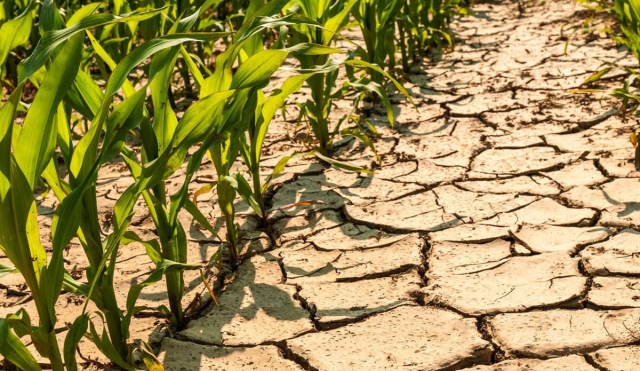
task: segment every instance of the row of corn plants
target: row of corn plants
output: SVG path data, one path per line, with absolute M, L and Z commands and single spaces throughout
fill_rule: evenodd
M 395 77 L 396 54 L 400 53 L 404 66 L 431 47 L 441 48 L 443 39 L 451 45 L 449 20 L 461 8 L 457 1 L 411 1 L 407 3 L 366 0 L 251 0 L 155 1 L 94 3 L 14 0 L 0 2 L 0 74 L 3 86 L 0 131 L 0 248 L 13 265 L 0 265 L 0 275 L 22 274 L 37 308 L 37 324 L 23 308 L 0 320 L 0 353 L 6 362 L 24 370 L 38 370 L 42 367 L 24 344 L 30 342 L 53 370 L 77 370 L 76 351 L 81 338 L 89 339 L 109 360 L 122 369 L 162 369 L 147 344 L 130 340 L 130 322 L 142 308 L 135 305 L 142 289 L 165 279 L 169 307 L 154 308 L 179 330 L 187 323 L 182 306 L 184 287 L 183 271 L 201 268 L 187 261 L 187 237 L 177 215 L 184 210 L 214 235 L 218 233 L 191 198 L 189 184 L 207 156 L 217 171 L 217 180 L 200 191 L 215 190 L 219 208 L 226 222 L 222 263 L 235 267 L 239 262 L 239 228 L 235 221 L 234 203 L 241 197 L 266 225 L 269 211 L 264 198 L 271 182 L 294 156 L 309 155 L 349 171 L 367 171 L 331 158 L 335 137 L 353 136 L 376 150 L 370 137 L 372 128 L 350 114 L 336 120 L 330 116 L 334 100 L 354 95 L 354 112 L 363 101 L 383 104 L 391 126 L 395 120 L 388 94 L 393 89 L 412 99 Z M 300 121 L 307 124 L 314 138 L 307 153 L 285 155 L 263 182 L 260 165 L 262 150 L 271 123 L 290 95 L 304 88 L 310 91 L 310 99 L 300 103 Z M 115 203 L 111 230 L 105 235 L 100 226 L 96 185 L 100 168 L 120 157 L 134 180 Z M 130 287 L 125 303 L 118 303 L 114 282 L 117 252 L 129 243 L 141 243 L 155 268 L 143 281 Z M 70 325 L 61 350 L 56 337 L 57 314 L 54 306 L 63 291 L 86 296 L 83 314 Z M 63 252 L 73 238 L 79 242 L 89 263 L 83 283 L 73 278 L 64 267 Z M 142 198 L 158 233 L 155 239 L 143 240 L 129 228 L 136 203 Z M 36 198 L 46 188 L 58 201 L 50 231 L 39 230 Z M 271 77 L 288 58 L 298 67 L 277 89 L 266 89 Z M 194 101 L 180 116 L 175 103 L 176 87 Z M 345 29 L 359 26 L 365 41 L 364 48 L 343 36 Z M 186 172 L 177 191 L 169 195 L 168 179 L 186 165 Z M 240 157 L 247 168 L 249 179 L 231 169 Z M 39 241 L 42 234 L 50 234 L 53 249 L 48 253 Z M 345 121 L 355 121 L 355 127 L 340 129 Z M 132 145 L 126 138 L 132 132 L 138 141 Z M 97 310 L 90 313 L 89 301 Z M 183 87 L 173 84 L 181 78 Z
M 614 64 L 607 64 L 590 76 L 582 83 L 582 87 L 573 91 L 576 93 L 603 94 L 619 99 L 619 111 L 622 117 L 635 116 L 640 105 L 640 90 L 638 82 L 639 69 L 626 66 L 618 66 Z M 578 1 L 594 12 L 607 12 L 615 17 L 616 24 L 605 27 L 602 31 L 608 33 L 617 44 L 627 47 L 640 64 L 640 0 L 602 0 L 591 3 L 581 0 Z M 594 86 L 606 75 L 610 72 L 621 69 L 629 74 L 621 86 L 603 91 Z M 640 126 L 636 126 L 630 136 L 630 141 L 635 148 L 635 154 L 634 163 L 635 169 L 640 171 Z

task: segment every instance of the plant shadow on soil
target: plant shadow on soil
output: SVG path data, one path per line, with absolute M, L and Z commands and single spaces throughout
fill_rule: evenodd
M 212 304 L 202 313 L 199 321 L 190 324 L 188 333 L 178 335 L 177 340 L 205 344 L 211 348 L 190 358 L 180 354 L 170 354 L 172 347 L 167 347 L 163 358 L 172 362 L 180 359 L 180 369 L 197 369 L 217 358 L 226 357 L 235 352 L 243 352 L 243 346 L 270 345 L 282 346 L 283 340 L 319 330 L 326 330 L 358 321 L 372 314 L 386 311 L 408 302 L 399 300 L 374 306 L 363 306 L 339 308 L 317 308 L 312 298 L 302 298 L 294 285 L 284 285 L 284 275 L 265 275 L 269 270 L 258 271 L 263 267 L 257 267 L 253 260 L 246 260 L 240 265 L 234 279 L 218 297 L 219 306 Z M 368 187 L 371 179 L 356 177 L 346 185 L 333 183 L 320 173 L 315 179 L 322 184 L 322 190 L 314 187 L 296 189 L 295 199 L 289 200 L 291 204 L 301 201 L 316 200 L 325 196 L 334 201 L 339 198 L 343 200 L 339 206 L 326 209 L 326 203 L 309 207 L 297 206 L 287 210 L 286 221 L 303 216 L 307 222 L 303 226 L 314 231 L 321 226 L 322 218 L 328 218 L 332 226 L 324 230 L 332 231 L 337 239 L 352 240 L 359 245 L 364 241 L 376 241 L 382 232 L 377 229 L 349 222 L 341 211 L 344 198 L 330 189 L 341 187 Z M 292 276 L 313 278 L 323 282 L 333 282 L 328 276 L 366 265 L 372 261 L 354 261 L 344 266 L 334 264 L 345 251 L 339 248 L 332 251 L 319 248 L 306 240 L 303 245 L 321 254 L 334 257 L 320 263 L 315 267 L 296 266 L 295 262 L 286 266 L 282 264 L 277 268 Z M 396 239 L 380 241 L 370 249 L 383 249 L 407 237 L 402 235 Z M 268 261 L 281 261 L 281 257 L 268 252 L 261 255 Z M 413 267 L 402 266 L 398 272 L 383 272 L 379 277 L 406 272 Z M 340 317 L 321 324 L 313 320 L 320 317 Z M 285 336 L 271 335 L 273 331 L 292 331 Z M 279 327 L 293 329 L 289 330 L 278 330 Z M 362 251 L 367 249 L 358 248 L 353 251 Z
M 178 335 L 177 339 L 188 342 L 194 342 L 207 345 L 209 349 L 196 355 L 191 353 L 189 358 L 184 354 L 169 354 L 172 348 L 168 347 L 164 356 L 165 360 L 171 360 L 172 364 L 177 366 L 177 359 L 180 363 L 175 369 L 194 370 L 200 369 L 205 364 L 203 357 L 208 359 L 215 364 L 217 359 L 228 356 L 235 352 L 244 352 L 244 346 L 249 347 L 274 344 L 280 341 L 268 339 L 269 332 L 277 325 L 276 321 L 289 322 L 297 322 L 310 319 L 310 314 L 293 300 L 290 293 L 278 287 L 276 283 L 258 282 L 267 277 L 256 277 L 257 268 L 252 261 L 245 261 L 238 270 L 236 278 L 218 297 L 219 306 L 211 303 L 199 323 L 193 323 L 188 327 L 189 335 Z M 223 347 L 230 339 L 239 343 Z M 309 321 L 306 332 L 314 330 Z M 267 260 L 277 258 L 267 253 Z
M 601 191 L 607 202 L 614 206 L 624 205 L 624 210 L 617 212 L 617 217 L 624 217 L 628 216 L 633 213 L 640 211 L 640 202 L 621 202 L 614 199 L 605 191 L 603 190 Z

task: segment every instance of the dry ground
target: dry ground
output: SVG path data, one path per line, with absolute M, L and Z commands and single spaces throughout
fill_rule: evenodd
M 419 113 L 404 103 L 397 103 L 398 125 L 394 131 L 385 124 L 382 113 L 374 110 L 369 118 L 383 134 L 376 144 L 383 161 L 351 140 L 338 143 L 339 158 L 376 168 L 376 176 L 364 177 L 330 168 L 310 160 L 299 160 L 287 168 L 269 199 L 273 208 L 303 200 L 321 200 L 321 204 L 270 213 L 272 228 L 262 231 L 244 203 L 238 203 L 245 261 L 233 276 L 211 271 L 210 281 L 223 289 L 214 306 L 196 273 L 187 273 L 188 293 L 184 303 L 195 317 L 183 332 L 169 333 L 165 320 L 151 315 L 135 318 L 131 336 L 161 344 L 161 357 L 167 370 L 526 370 L 640 370 L 640 310 L 640 231 L 640 175 L 633 168 L 633 148 L 627 139 L 634 120 L 625 122 L 616 113 L 613 101 L 567 93 L 608 61 L 634 67 L 634 59 L 598 33 L 578 32 L 570 36 L 568 47 L 560 32 L 563 24 L 580 24 L 587 14 L 571 1 L 552 2 L 520 12 L 514 3 L 476 5 L 477 15 L 454 23 L 459 42 L 454 51 L 409 77 Z M 124 303 L 127 286 L 144 278 L 152 265 L 141 246 L 131 245 L 120 249 L 117 287 Z M 117 197 L 132 182 L 121 163 L 104 167 L 99 186 L 105 233 L 110 228 L 109 215 Z M 35 315 L 33 304 L 18 275 L 0 278 L 0 316 L 24 307 Z M 188 232 L 191 262 L 205 264 L 220 244 L 185 214 L 180 219 Z M 268 138 L 264 173 L 284 154 L 301 146 L 288 140 L 294 125 L 282 121 Z M 61 339 L 65 334 L 64 322 L 71 322 L 82 307 L 82 298 L 64 293 L 59 301 Z M 80 245 L 72 243 L 66 256 L 68 269 L 82 280 L 85 263 Z M 154 238 L 153 223 L 141 204 L 132 224 L 141 237 Z M 165 302 L 163 284 L 144 290 L 139 304 L 154 307 Z M 199 207 L 220 226 L 222 222 L 214 194 L 199 197 Z M 192 185 L 192 191 L 216 179 L 210 163 L 202 168 Z M 50 226 L 53 198 L 46 198 L 39 206 L 43 231 Z M 622 74 L 617 73 L 601 84 L 602 88 L 621 85 Z M 336 115 L 351 108 L 340 102 Z M 80 348 L 96 357 L 87 342 Z M 172 182 L 178 188 L 182 174 L 176 174 Z

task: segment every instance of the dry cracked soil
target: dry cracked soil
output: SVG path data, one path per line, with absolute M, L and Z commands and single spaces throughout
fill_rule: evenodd
M 640 173 L 635 172 L 628 135 L 633 124 L 617 115 L 616 101 L 567 93 L 606 63 L 634 66 L 634 57 L 598 33 L 561 34 L 562 25 L 580 24 L 587 14 L 573 1 L 553 1 L 521 11 L 512 3 L 475 5 L 476 15 L 455 21 L 453 27 L 458 41 L 453 51 L 443 54 L 437 63 L 427 61 L 410 76 L 409 90 L 418 107 L 417 111 L 395 96 L 398 124 L 391 130 L 380 110 L 372 109 L 369 119 L 383 135 L 375 142 L 382 161 L 376 163 L 373 153 L 354 141 L 337 142 L 337 157 L 361 166 L 375 166 L 375 177 L 346 173 L 302 157 L 291 162 L 269 196 L 271 228 L 263 231 L 245 203 L 238 202 L 243 262 L 234 274 L 209 269 L 209 281 L 219 292 L 215 306 L 196 272 L 186 272 L 187 294 L 183 303 L 193 318 L 186 329 L 174 334 L 152 311 L 134 318 L 131 336 L 154 343 L 167 370 L 489 370 L 640 371 L 640 232 Z M 120 248 L 116 286 L 123 303 L 129 286 L 142 280 L 152 267 L 143 247 L 133 244 Z M 132 181 L 118 162 L 103 167 L 98 187 L 104 231 L 111 229 L 109 214 L 117 198 Z M 188 234 L 190 262 L 204 265 L 220 246 L 218 240 L 186 215 L 179 216 Z M 28 292 L 18 275 L 0 278 L 0 316 L 25 308 L 38 319 Z M 263 167 L 266 174 L 283 154 L 302 147 L 288 139 L 295 125 L 282 119 L 269 134 Z M 66 333 L 65 327 L 82 309 L 83 298 L 65 292 L 59 300 L 60 342 Z M 68 271 L 83 280 L 86 261 L 79 243 L 71 244 L 65 257 Z M 140 203 L 131 227 L 145 240 L 156 236 L 149 215 Z M 144 290 L 138 304 L 153 307 L 167 303 L 162 283 Z M 199 206 L 217 228 L 223 225 L 214 194 L 199 197 Z M 191 192 L 217 179 L 211 164 L 205 164 L 190 187 Z M 50 229 L 53 197 L 38 200 L 41 228 Z M 80 348 L 96 362 L 107 362 L 85 340 Z M 603 90 L 621 84 L 623 73 L 598 83 Z M 310 206 L 277 209 L 282 206 L 308 200 L 319 201 Z M 334 114 L 348 112 L 348 103 L 338 102 Z M 177 173 L 168 185 L 178 187 L 184 172 Z M 287 77 L 285 73 L 274 78 L 273 87 Z M 595 18 L 594 29 L 607 20 Z

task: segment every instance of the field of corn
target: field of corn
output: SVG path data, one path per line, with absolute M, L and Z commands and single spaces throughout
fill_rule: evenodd
M 640 294 L 640 231 L 640 125 L 635 125 L 640 96 L 636 79 L 640 50 L 640 0 L 559 1 L 371 0 L 256 0 L 122 1 L 100 2 L 3 0 L 0 9 L 0 369 L 272 370 L 640 370 Z

